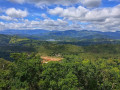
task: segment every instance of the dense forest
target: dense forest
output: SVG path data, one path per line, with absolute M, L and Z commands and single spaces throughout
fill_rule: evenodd
M 111 42 L 107 43 L 97 43 L 84 41 L 84 43 L 79 41 L 80 42 L 67 42 L 51 41 L 53 42 L 46 41 L 42 41 L 24 38 L 22 38 L 15 36 L 4 35 L 0 35 L 0 86 L 0 90 L 119 90 L 120 88 L 120 44 L 116 42 L 116 43 Z M 60 60 L 45 62 L 44 58 L 41 57 L 45 57 L 60 58 Z

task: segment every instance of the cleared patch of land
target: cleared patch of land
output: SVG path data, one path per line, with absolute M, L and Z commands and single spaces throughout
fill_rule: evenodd
M 64 58 L 56 57 L 45 56 L 41 56 L 41 58 L 44 60 L 41 62 L 46 63 L 47 63 L 51 61 L 60 61 Z

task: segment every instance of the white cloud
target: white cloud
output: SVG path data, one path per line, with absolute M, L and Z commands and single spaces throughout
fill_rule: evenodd
M 85 8 L 81 6 L 77 7 L 79 8 L 72 7 L 64 9 L 60 7 L 56 7 L 55 9 L 50 9 L 48 12 L 53 15 L 60 15 L 58 16 L 63 17 L 70 20 L 86 21 L 91 21 L 89 22 L 95 21 L 99 21 L 97 22 L 103 21 L 108 18 L 112 18 L 110 17 L 116 18 L 120 17 L 120 11 L 119 13 L 120 7 L 120 5 L 118 5 L 112 8 L 99 8 L 91 10 Z
M 89 10 L 81 6 L 77 7 L 79 8 L 71 7 L 66 9 L 60 8 L 62 7 L 57 7 L 54 9 L 50 9 L 48 12 L 53 15 L 60 15 L 58 16 L 63 17 L 67 19 L 71 20 L 75 19 L 73 20 L 78 19 L 83 19 L 86 14 Z
M 12 8 L 10 8 L 6 10 L 6 14 L 11 17 L 16 18 L 23 18 L 27 16 L 28 14 L 27 10 L 23 10 Z
M 58 25 L 62 26 L 67 25 L 69 24 L 67 22 L 60 19 L 55 20 L 57 21 L 50 19 L 46 19 L 42 21 L 43 23 L 43 25 L 52 26 L 60 26 Z
M 50 5 L 54 4 L 66 6 L 77 4 L 80 4 L 78 5 L 82 4 L 86 6 L 87 7 L 91 7 L 89 8 L 93 7 L 91 8 L 96 7 L 98 7 L 101 3 L 103 1 L 99 0 L 8 0 L 10 1 L 22 4 L 23 3 L 30 3 L 34 4 L 38 7 L 42 7 L 46 5 Z
M 21 21 L 17 22 L 8 22 L 10 23 L 6 22 L 7 23 L 3 22 L 0 22 L 0 30 L 10 29 L 25 30 L 37 29 L 52 30 L 84 30 L 82 29 L 86 30 L 90 30 L 105 31 L 114 31 L 119 30 L 120 26 L 119 24 L 120 22 L 120 18 L 114 19 L 116 18 L 108 18 L 103 22 L 95 22 L 95 21 L 91 23 L 85 24 L 74 22 L 70 24 L 69 25 L 68 21 L 60 19 L 54 20 L 51 19 L 39 20 L 40 21 L 36 20 L 30 21 L 26 19 L 24 20 L 25 19 L 21 19 Z
M 4 23 L 3 22 L 2 27 L 4 26 L 4 29 L 15 29 L 19 30 L 26 29 L 24 30 L 29 29 L 31 30 L 32 29 L 38 29 L 53 30 L 66 30 L 65 26 L 66 27 L 68 27 L 68 22 L 60 19 L 55 20 L 49 19 L 42 20 L 38 21 L 34 21 L 24 20 L 22 18 L 21 22 L 16 22 Z
M 83 5 L 89 8 L 99 7 L 102 1 L 103 0 L 84 0 L 82 1 L 81 1 Z
M 5 27 L 5 23 L 1 22 L 0 23 L 0 31 L 3 30 L 8 29 Z
M 19 3 L 21 4 L 25 2 L 25 0 L 10 0 L 8 1 Z
M 48 18 L 46 14 L 44 13 L 42 13 L 41 16 L 43 18 Z
M 56 30 L 72 30 L 70 29 L 76 30 L 80 30 L 84 29 L 89 30 L 110 31 L 120 30 L 120 14 L 119 9 L 120 11 L 120 5 L 119 5 L 112 7 L 93 8 L 93 7 L 97 7 L 101 4 L 101 0 L 11 0 L 11 1 L 19 3 L 32 3 L 38 6 L 55 4 L 67 5 L 71 5 L 79 3 L 82 3 L 84 6 L 82 6 L 81 5 L 77 7 L 71 6 L 65 8 L 61 7 L 60 6 L 53 9 L 48 9 L 47 8 L 48 12 L 47 14 L 43 13 L 42 14 L 38 12 L 33 14 L 32 12 L 33 17 L 38 18 L 32 21 L 26 20 L 24 20 L 24 17 L 27 17 L 28 13 L 27 10 L 23 10 L 12 8 L 7 9 L 5 13 L 9 16 L 3 16 L 5 15 L 0 16 L 0 19 L 3 19 L 7 21 L 12 20 L 13 22 L 0 23 L 0 27 L 3 29 L 37 29 Z M 64 18 L 55 20 L 51 19 L 47 16 L 48 13 L 54 16 L 54 15 Z M 38 19 L 40 18 L 38 17 L 43 17 L 44 20 Z M 15 22 L 16 17 L 18 20 L 18 22 Z M 83 7 L 86 6 L 87 8 Z
M 96 21 L 101 22 L 99 21 L 104 21 L 108 18 L 116 18 L 120 17 L 120 11 L 119 13 L 120 7 L 120 5 L 118 5 L 112 8 L 107 8 L 99 9 L 95 9 L 91 11 L 90 11 L 85 15 L 85 19 L 91 21 Z
M 56 7 L 55 9 L 49 9 L 49 11 L 48 12 L 53 15 L 61 15 L 64 10 L 64 9 L 60 7 Z
M 68 6 L 69 5 L 77 4 L 81 2 L 81 0 L 10 0 L 8 1 L 16 2 L 21 4 L 22 3 L 33 3 L 40 7 L 42 4 L 42 6 L 45 5 L 57 4 L 62 5 Z
M 70 7 L 65 9 L 60 7 L 57 7 L 53 9 L 49 9 L 48 13 L 49 12 L 52 15 L 59 15 L 59 16 L 64 18 L 64 19 L 73 21 L 74 22 L 81 22 L 88 23 L 90 24 L 85 26 L 90 28 L 90 26 L 92 30 L 93 28 L 97 30 L 105 30 L 103 31 L 108 30 L 119 30 L 120 24 L 119 26 L 120 20 L 120 14 L 119 9 L 120 11 L 120 5 L 118 5 L 114 7 L 100 8 L 92 9 L 92 10 L 84 8 L 85 7 L 80 6 L 76 8 L 74 7 Z
M 9 21 L 13 19 L 11 17 L 2 15 L 1 17 L 0 15 L 0 19 L 6 20 Z

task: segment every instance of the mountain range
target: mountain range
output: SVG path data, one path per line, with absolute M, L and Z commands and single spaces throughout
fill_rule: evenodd
M 120 31 L 112 32 L 107 32 L 93 31 L 89 30 L 91 31 L 86 30 L 76 31 L 78 30 L 73 30 L 59 31 L 55 30 L 57 31 L 42 30 L 40 29 L 37 29 L 33 30 L 6 30 L 0 31 L 0 34 L 9 35 L 15 35 L 23 37 L 26 37 L 31 39 L 42 40 L 47 40 L 51 39 L 56 40 L 77 40 L 92 39 L 113 39 L 117 40 L 115 39 L 120 39 Z

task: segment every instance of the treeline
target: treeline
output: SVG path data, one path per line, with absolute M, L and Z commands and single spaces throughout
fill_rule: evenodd
M 0 89 L 5 90 L 119 90 L 120 88 L 120 63 L 119 59 L 104 59 L 100 58 L 92 60 L 86 59 L 81 59 L 81 57 L 77 55 L 65 55 L 63 60 L 59 62 L 50 62 L 46 64 L 41 63 L 42 60 L 37 56 L 34 54 L 28 55 L 30 54 L 21 53 L 23 54 L 18 53 L 16 54 L 12 54 L 11 57 L 15 59 L 15 61 L 11 63 L 12 62 L 7 62 L 2 59 L 0 59 L 1 64 L 0 71 Z

